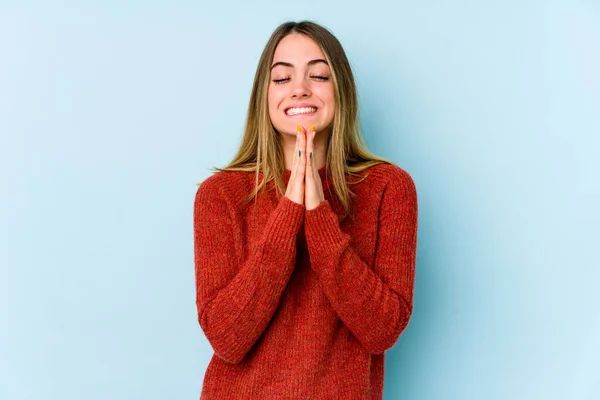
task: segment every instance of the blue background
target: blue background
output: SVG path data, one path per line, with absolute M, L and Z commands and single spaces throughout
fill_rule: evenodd
M 365 139 L 370 150 L 397 163 L 415 178 L 420 206 L 415 308 L 411 322 L 395 347 L 387 352 L 384 399 L 600 399 L 600 255 L 600 178 L 600 4 L 596 1 L 331 1 L 271 2 L 115 1 L 0 2 L 0 399 L 17 399 L 196 399 L 212 351 L 197 322 L 195 303 L 192 215 L 196 184 L 210 175 L 209 167 L 226 165 L 239 144 L 256 63 L 271 32 L 280 22 L 310 18 L 328 27 L 341 40 L 356 73 Z

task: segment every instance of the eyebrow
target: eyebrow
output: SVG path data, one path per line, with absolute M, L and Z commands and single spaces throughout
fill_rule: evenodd
M 290 67 L 294 67 L 294 65 L 290 63 L 281 61 L 275 63 L 271 66 L 271 70 L 275 67 L 281 65 L 281 66 Z M 311 66 L 318 63 L 324 63 L 327 65 L 328 65 L 327 61 L 323 59 L 315 59 L 310 61 L 306 64 L 309 66 Z

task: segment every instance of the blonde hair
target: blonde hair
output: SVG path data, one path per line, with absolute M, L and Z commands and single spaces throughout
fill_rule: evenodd
M 351 67 L 341 44 L 335 36 L 325 28 L 311 21 L 284 22 L 273 32 L 264 49 L 258 64 L 250 97 L 243 138 L 237 153 L 231 162 L 223 168 L 212 167 L 212 171 L 238 171 L 255 172 L 255 188 L 245 199 L 246 203 L 255 198 L 261 189 L 273 180 L 280 195 L 284 195 L 286 187 L 283 177 L 285 166 L 282 144 L 284 138 L 274 128 L 269 116 L 267 95 L 270 79 L 270 69 L 277 45 L 287 35 L 295 33 L 302 34 L 314 40 L 320 47 L 330 67 L 334 87 L 336 104 L 332 130 L 328 138 L 326 161 L 335 192 L 343 206 L 345 214 L 342 219 L 351 213 L 351 196 L 356 195 L 349 189 L 346 174 L 354 176 L 374 165 L 383 163 L 394 164 L 389 160 L 375 156 L 367 150 L 360 132 L 356 87 Z M 262 172 L 263 180 L 259 183 L 259 172 Z

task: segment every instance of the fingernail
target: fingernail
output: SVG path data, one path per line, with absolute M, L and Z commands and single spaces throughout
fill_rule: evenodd
M 310 157 L 312 160 L 312 152 L 310 152 Z
M 315 127 L 313 126 L 311 126 L 310 131 L 313 132 L 315 131 Z
M 301 130 L 301 128 L 298 124 L 296 131 L 296 133 L 299 133 Z
M 301 151 L 299 151 L 299 157 L 301 157 Z

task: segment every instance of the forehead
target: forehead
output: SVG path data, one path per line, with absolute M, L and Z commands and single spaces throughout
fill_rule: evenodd
M 313 59 L 326 59 L 319 45 L 312 39 L 304 35 L 295 33 L 288 35 L 279 42 L 274 53 L 274 62 L 283 61 L 289 62 L 295 64 L 294 62 L 304 64 Z

